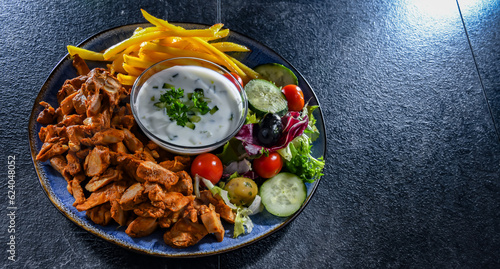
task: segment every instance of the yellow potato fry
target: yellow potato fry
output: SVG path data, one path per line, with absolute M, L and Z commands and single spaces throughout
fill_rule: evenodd
M 213 37 L 224 25 L 220 23 L 214 25 L 208 29 L 196 29 L 188 30 L 178 26 L 173 25 L 164 20 L 154 17 L 142 9 L 141 11 L 146 20 L 147 20 L 151 23 L 159 28 L 163 28 L 169 31 L 171 31 L 174 33 L 170 36 L 188 36 L 209 37 Z
M 151 27 L 143 28 L 139 27 L 134 31 L 133 36 L 139 36 L 144 34 L 159 31 L 160 31 L 164 30 L 157 27 Z
M 151 43 L 149 43 L 142 48 L 147 51 L 149 51 L 147 50 L 165 53 L 169 54 L 175 57 L 195 57 L 200 58 L 214 62 L 220 64 L 224 64 L 224 61 L 223 61 L 216 57 L 211 54 L 204 53 L 200 52 L 184 50 L 176 48 L 164 46 L 159 45 Z
M 82 59 L 87 60 L 100 61 L 104 61 L 104 58 L 102 53 L 92 51 L 74 46 L 70 45 L 68 45 L 67 48 L 68 52 L 72 57 L 76 54 L 78 54 Z
M 219 30 L 213 37 L 199 37 L 202 39 L 206 41 L 210 41 L 220 39 L 228 36 L 230 32 L 229 29 Z
M 209 43 L 217 49 L 223 52 L 227 52 L 231 51 L 238 52 L 248 52 L 251 50 L 245 46 L 231 42 L 217 42 L 215 43 Z
M 148 51 L 147 53 L 139 54 L 139 57 L 144 60 L 146 61 L 153 62 L 159 62 L 167 59 L 174 58 L 175 58 L 175 56 L 168 54 L 160 52 L 158 52 Z
M 205 41 L 197 37 L 192 37 L 188 39 L 206 48 L 210 51 L 210 52 L 219 57 L 223 60 L 225 64 L 223 65 L 225 66 L 231 71 L 237 73 L 244 81 L 249 78 L 248 77 L 231 59 L 229 59 L 227 55 L 213 47 L 212 45 Z
M 117 78 L 119 82 L 123 85 L 125 85 L 129 86 L 133 85 L 137 77 L 129 75 L 125 75 L 120 73 L 118 73 Z
M 230 56 L 228 56 L 231 60 L 247 74 L 251 79 L 255 79 L 260 77 L 260 75 L 251 68 L 245 65 L 236 59 Z
M 168 37 L 163 39 L 162 39 L 158 41 L 158 44 L 165 46 L 177 46 L 182 43 L 186 43 L 186 41 L 181 38 L 183 37 Z
M 131 56 L 127 55 L 123 55 L 124 60 L 124 64 L 128 64 L 129 66 L 133 66 L 133 67 L 146 69 L 152 65 L 156 63 L 154 62 L 147 61 L 138 57 Z
M 152 24 L 159 27 L 161 26 L 171 30 L 178 28 L 178 26 L 173 25 L 164 20 L 157 18 L 151 15 L 145 11 L 146 10 L 141 9 L 141 12 L 144 18 Z
M 108 65 L 108 67 L 110 70 L 113 75 L 115 72 L 119 73 L 123 73 L 127 72 L 123 69 L 122 64 L 123 66 L 123 55 L 119 56 L 121 57 L 116 57 L 116 58 L 112 63 Z
M 124 62 L 122 66 L 124 70 L 125 70 L 128 75 L 135 76 L 137 77 L 141 75 L 144 69 L 140 69 L 129 65 L 125 63 Z

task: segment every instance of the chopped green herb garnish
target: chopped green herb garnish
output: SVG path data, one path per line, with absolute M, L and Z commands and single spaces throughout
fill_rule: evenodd
M 220 109 L 215 105 L 211 110 L 208 106 L 208 104 L 211 100 L 205 97 L 203 89 L 197 89 L 192 93 L 187 94 L 187 102 L 184 97 L 184 90 L 180 88 L 177 89 L 173 86 L 167 83 L 165 83 L 163 87 L 170 86 L 170 89 L 161 95 L 158 102 L 154 103 L 155 106 L 161 109 L 166 109 L 166 112 L 172 121 L 176 121 L 177 125 L 194 129 L 195 127 L 194 123 L 199 122 L 202 118 L 196 115 L 196 111 L 202 115 L 204 115 L 208 113 L 213 114 Z M 150 99 L 154 102 L 154 96 Z
M 212 115 L 220 109 L 216 106 L 215 106 L 208 112 Z
M 168 83 L 164 83 L 162 88 L 169 89 L 174 89 L 175 88 L 174 85 Z
M 155 101 L 155 96 L 152 96 L 151 99 L 151 101 Z

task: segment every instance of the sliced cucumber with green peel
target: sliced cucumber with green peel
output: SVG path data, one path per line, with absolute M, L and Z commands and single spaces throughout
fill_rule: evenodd
M 307 193 L 306 187 L 302 179 L 295 175 L 287 172 L 282 172 L 264 182 L 260 188 L 259 192 L 264 206 L 268 212 L 276 216 L 282 217 L 286 217 L 291 215 L 298 211 L 306 199 Z
M 267 80 L 259 79 L 253 79 L 246 84 L 244 88 L 247 96 L 250 109 L 256 113 L 257 115 L 262 116 L 268 113 L 275 113 L 282 116 L 288 111 L 288 104 L 286 98 L 279 88 L 275 85 Z
M 270 81 L 274 83 L 279 87 L 283 87 L 290 84 L 298 85 L 298 80 L 295 74 L 291 70 L 284 66 L 280 64 L 274 63 L 269 63 L 267 64 L 260 65 L 253 69 L 258 73 L 265 79 Z

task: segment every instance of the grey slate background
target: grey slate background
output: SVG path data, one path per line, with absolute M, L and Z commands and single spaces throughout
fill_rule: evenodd
M 500 267 L 500 146 L 497 126 L 500 122 L 500 1 L 412 1 L 321 1 L 317 0 L 277 1 L 221 1 L 219 15 L 216 1 L 19 1 L 4 1 L 0 2 L 0 14 L 3 25 L 0 29 L 0 65 L 2 69 L 0 99 L 1 170 L 0 191 L 0 264 L 9 268 L 325 268 L 496 268 Z M 304 75 L 319 97 L 327 124 L 328 150 L 325 174 L 315 195 L 307 207 L 294 221 L 278 232 L 250 246 L 221 255 L 195 259 L 163 259 L 130 252 L 91 235 L 68 220 L 53 207 L 39 185 L 29 154 L 27 122 L 36 94 L 51 70 L 66 53 L 65 45 L 75 44 L 100 31 L 125 24 L 143 22 L 140 7 L 159 17 L 174 21 L 214 24 L 219 17 L 225 26 L 260 41 L 286 58 Z M 7 155 L 16 155 L 17 248 L 18 262 L 7 261 Z

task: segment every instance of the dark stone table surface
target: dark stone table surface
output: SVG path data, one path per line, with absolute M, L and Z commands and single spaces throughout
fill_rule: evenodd
M 9 268 L 500 268 L 500 1 L 447 0 L 433 1 L 402 0 L 388 1 L 341 0 L 337 1 L 303 0 L 232 1 L 228 0 L 178 1 L 164 0 L 116 1 L 4 1 L 0 5 L 1 26 L 0 34 L 0 108 L 1 125 L 0 204 L 0 265 Z M 320 99 L 327 125 L 328 147 L 325 175 L 310 203 L 298 217 L 283 229 L 252 245 L 225 254 L 193 259 L 171 259 L 151 257 L 125 250 L 88 233 L 61 215 L 42 192 L 29 153 L 27 122 L 37 93 L 54 66 L 66 55 L 66 44 L 77 44 L 97 32 L 125 24 L 144 22 L 139 8 L 171 21 L 211 24 L 221 21 L 229 28 L 260 41 L 283 56 L 304 75 Z M 9 261 L 8 156 L 16 156 L 16 262 Z

